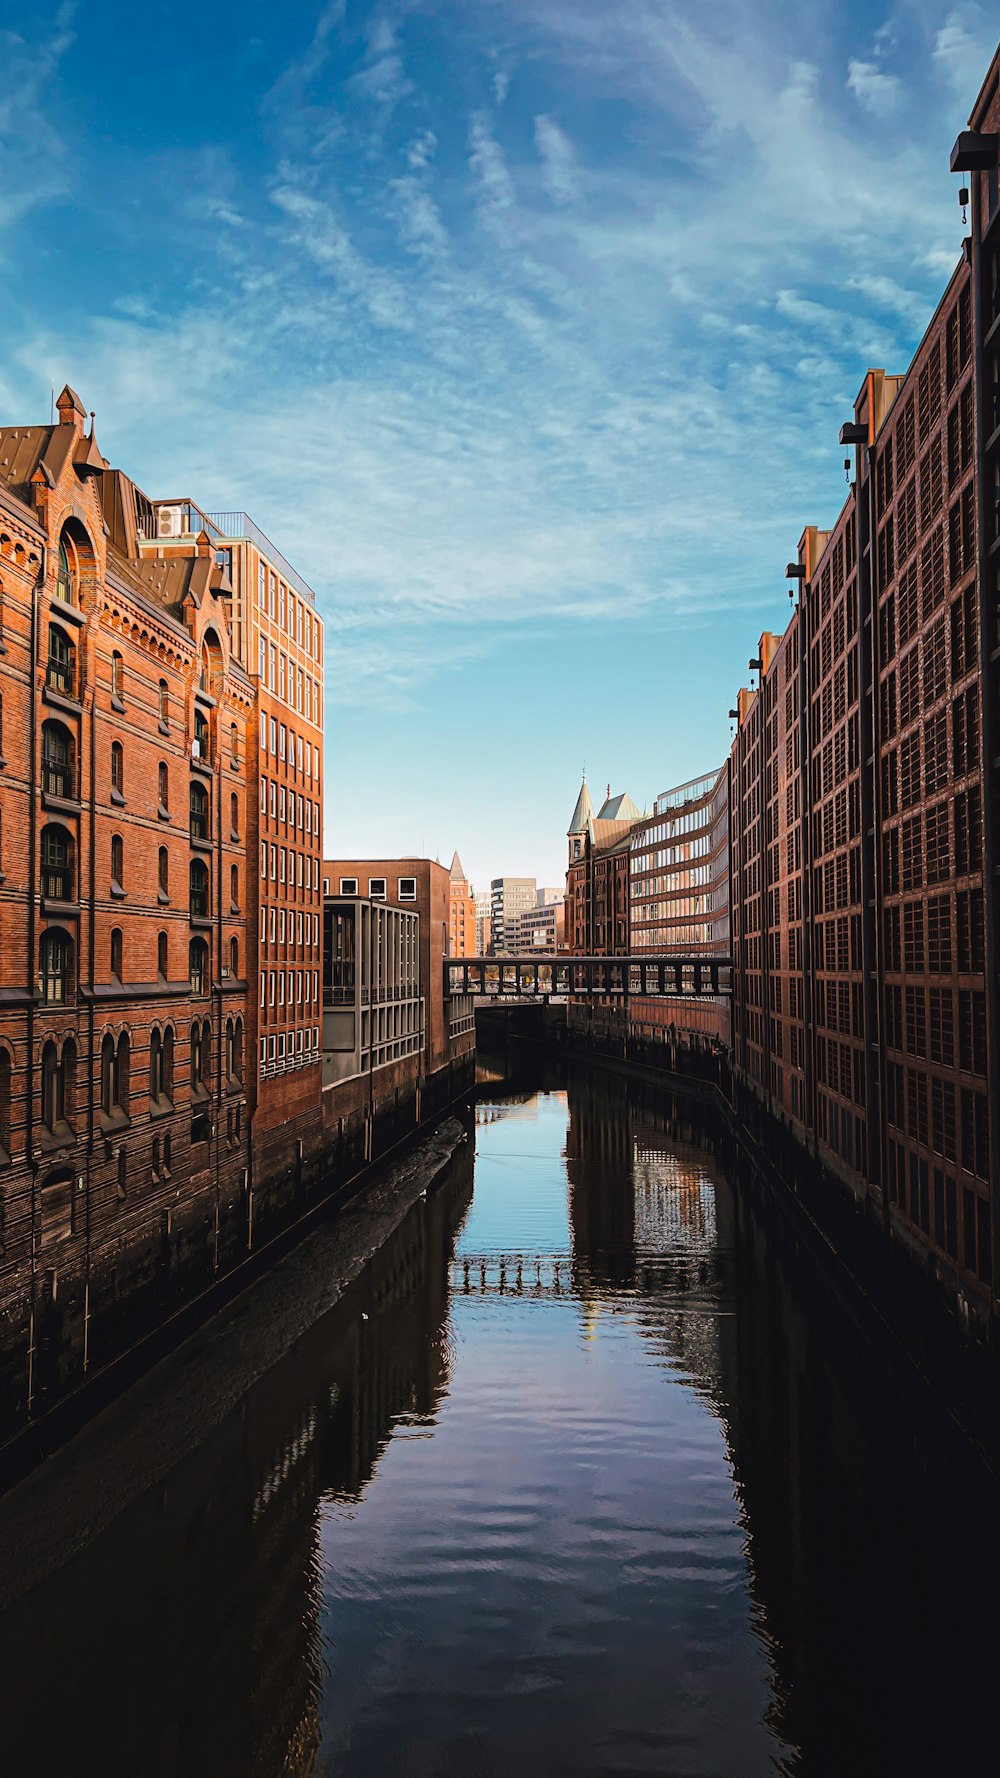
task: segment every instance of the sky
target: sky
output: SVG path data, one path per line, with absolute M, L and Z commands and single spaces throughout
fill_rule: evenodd
M 101 450 L 152 496 L 189 495 L 207 509 L 245 508 L 312 585 L 327 622 L 326 855 L 459 854 L 477 887 L 504 873 L 562 881 L 567 828 L 584 766 L 597 801 L 608 783 L 639 803 L 722 762 L 730 743 L 729 711 L 761 634 L 788 621 L 785 569 L 806 523 L 831 524 L 846 493 L 839 433 L 869 364 L 904 370 L 961 251 L 963 231 L 948 156 L 997 46 L 996 9 L 970 4 L 652 0 L 240 0 L 240 4 L 0 2 L 0 423 L 47 420 L 51 390 L 69 381 L 95 411 Z

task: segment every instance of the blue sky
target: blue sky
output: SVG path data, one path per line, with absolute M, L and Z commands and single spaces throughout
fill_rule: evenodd
M 991 6 L 717 3 L 700 7 L 660 0 L 399 0 L 394 4 L 129 4 L 0 3 L 0 414 L 7 423 L 47 417 L 50 387 L 70 381 L 97 412 L 101 448 L 153 494 L 189 493 L 207 507 L 245 507 L 314 586 L 327 620 L 327 848 L 345 855 L 459 851 L 477 884 L 504 871 L 559 882 L 582 762 L 595 788 L 628 789 L 639 804 L 724 758 L 729 708 L 761 631 L 787 621 L 783 569 L 806 522 L 830 523 L 845 492 L 837 433 L 868 364 L 905 368 L 962 246 L 950 152 L 997 43 Z

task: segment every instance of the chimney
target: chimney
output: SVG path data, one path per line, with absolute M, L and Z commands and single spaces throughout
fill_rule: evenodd
M 56 405 L 59 418 L 59 425 L 71 425 L 78 434 L 82 434 L 86 417 L 86 413 L 81 399 L 67 383 L 57 399 Z

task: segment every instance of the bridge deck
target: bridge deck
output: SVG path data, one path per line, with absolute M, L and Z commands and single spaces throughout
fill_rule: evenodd
M 594 957 L 534 954 L 444 959 L 444 992 L 446 998 L 464 995 L 485 998 L 561 997 L 606 998 L 649 997 L 686 999 L 731 996 L 731 959 L 723 956 L 701 955 Z

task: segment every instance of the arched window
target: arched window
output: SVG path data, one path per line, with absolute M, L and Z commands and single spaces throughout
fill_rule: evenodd
M 168 1101 L 173 1102 L 174 1080 L 174 1033 L 172 1027 L 167 1026 L 163 1034 L 162 1047 L 162 1094 Z
M 164 845 L 158 849 L 158 893 L 163 900 L 169 899 L 169 865 L 168 850 Z
M 234 1024 L 233 1019 L 229 1018 L 226 1023 L 225 1032 L 225 1069 L 227 1080 L 231 1080 L 234 1076 L 235 1070 L 235 1053 Z
M 231 838 L 238 839 L 239 835 L 239 802 L 236 794 L 232 793 L 230 798 L 231 812 Z
M 231 904 L 233 909 L 239 909 L 239 872 L 238 867 L 235 863 L 230 866 L 230 882 Z
M 6 1048 L 0 1047 L 0 1165 L 8 1165 L 11 1157 L 11 1084 L 12 1074 L 10 1053 Z
M 207 840 L 210 836 L 209 811 L 209 798 L 206 786 L 197 782 L 192 782 L 189 795 L 190 831 L 192 839 Z
M 111 1033 L 106 1033 L 102 1040 L 101 1049 L 101 1109 L 104 1114 L 110 1115 L 116 1100 L 116 1048 L 114 1039 Z
M 200 858 L 193 858 L 189 868 L 189 880 L 190 892 L 189 896 L 190 918 L 195 919 L 204 919 L 209 917 L 209 873 L 207 864 Z
M 124 708 L 124 664 L 123 657 L 120 652 L 114 651 L 112 655 L 112 672 L 111 687 L 112 701 L 120 708 Z
M 167 681 L 161 678 L 159 682 L 158 709 L 158 719 L 164 730 L 169 726 L 169 694 Z
M 121 929 L 116 928 L 111 931 L 110 950 L 110 968 L 112 978 L 119 982 L 123 981 L 123 935 Z
M 72 991 L 72 972 L 73 952 L 72 943 L 67 933 L 57 929 L 50 929 L 43 932 L 40 942 L 39 960 L 42 1002 L 48 1005 L 63 1005 L 67 1003 Z
M 234 935 L 230 940 L 230 972 L 232 977 L 238 979 L 240 974 L 239 967 L 239 944 L 238 937 Z
M 113 835 L 111 842 L 111 870 L 112 888 L 122 891 L 124 879 L 124 867 L 123 863 L 124 855 L 123 838 L 119 835 Z
M 189 950 L 189 970 L 190 990 L 193 995 L 201 996 L 208 992 L 208 948 L 206 942 L 200 938 L 191 939 Z
M 163 1055 L 162 1038 L 160 1032 L 154 1028 L 150 1035 L 149 1074 L 149 1096 L 152 1103 L 157 1101 L 163 1096 Z
M 61 722 L 49 720 L 42 725 L 42 789 L 45 794 L 71 800 L 75 793 L 74 752 L 70 733 Z
M 56 824 L 49 824 L 42 830 L 41 841 L 42 893 L 44 899 L 59 902 L 71 902 L 74 898 L 73 865 L 73 845 L 71 836 L 66 829 Z
M 128 1113 L 130 1092 L 130 1038 L 124 1033 L 119 1037 L 117 1049 L 118 1081 L 118 1104 L 124 1113 Z
M 77 553 L 71 540 L 64 531 L 59 544 L 55 596 L 66 603 L 74 606 L 78 605 L 79 583 L 79 565 Z
M 242 1083 L 243 1075 L 244 1029 L 242 1017 L 235 1020 L 234 1035 L 234 1045 L 233 1074 L 236 1079 Z
M 203 1075 L 204 1063 L 202 1040 L 202 1030 L 198 1021 L 192 1024 L 190 1035 L 190 1088 L 193 1096 L 201 1093 L 205 1086 Z
M 159 932 L 157 942 L 157 971 L 160 978 L 165 981 L 168 979 L 168 936 L 166 932 Z
M 231 760 L 234 765 L 238 763 L 239 755 L 239 742 L 238 727 L 235 722 L 230 725 L 230 750 Z
M 65 1074 L 62 1059 L 55 1043 L 50 1040 L 44 1045 L 42 1059 L 42 1123 L 52 1134 L 66 1120 Z
M 192 754 L 194 758 L 206 763 L 210 763 L 210 740 L 208 720 L 200 709 L 196 709 L 194 717 L 194 737 L 192 745 Z
M 169 812 L 169 774 L 166 762 L 161 761 L 158 766 L 158 795 L 159 813 L 165 817 Z
M 76 650 L 68 635 L 61 627 L 50 624 L 48 634 L 48 655 L 46 669 L 46 683 L 48 687 L 67 697 L 75 697 L 76 685 L 75 663 L 76 659 Z
M 124 760 L 123 747 L 120 742 L 114 741 L 111 747 L 111 776 L 112 800 L 124 801 Z

